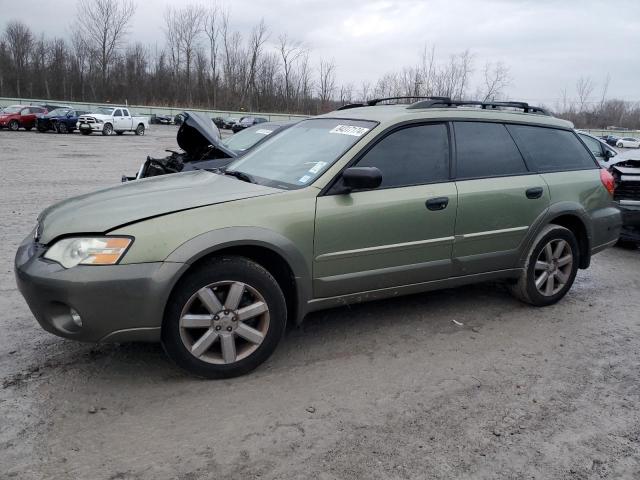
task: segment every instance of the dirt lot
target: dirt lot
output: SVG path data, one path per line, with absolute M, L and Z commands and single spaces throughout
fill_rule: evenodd
M 121 173 L 133 173 L 147 154 L 160 155 L 164 147 L 175 147 L 175 127 L 157 127 L 144 136 L 110 137 L 0 131 L 0 319 L 0 479 L 143 479 L 258 478 L 299 479 L 562 478 L 567 479 L 640 478 L 640 250 L 614 248 L 594 257 L 591 270 L 580 271 L 572 292 L 558 305 L 537 310 L 514 301 L 499 284 L 486 284 L 316 313 L 288 335 L 268 363 L 249 376 L 229 381 L 202 381 L 187 376 L 169 362 L 158 344 L 84 345 L 58 338 L 40 330 L 14 285 L 12 258 L 18 244 L 33 227 L 37 214 L 50 203 L 120 181 Z

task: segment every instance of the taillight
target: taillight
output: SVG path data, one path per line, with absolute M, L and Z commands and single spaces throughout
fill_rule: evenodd
M 600 171 L 600 176 L 602 183 L 608 192 L 613 196 L 615 187 L 615 180 L 612 174 L 608 170 L 602 169 Z

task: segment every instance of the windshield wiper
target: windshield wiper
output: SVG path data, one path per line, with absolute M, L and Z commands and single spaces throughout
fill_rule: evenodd
M 257 183 L 249 174 L 236 170 L 225 170 L 222 172 L 226 175 L 232 176 L 242 181 L 244 181 L 250 183 Z

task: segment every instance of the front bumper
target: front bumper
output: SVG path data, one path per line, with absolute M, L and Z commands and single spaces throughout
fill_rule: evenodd
M 79 130 L 81 130 L 102 131 L 104 126 L 104 123 L 77 123 L 76 125 Z
M 640 201 L 638 204 L 630 205 L 624 204 L 625 200 L 621 200 L 619 206 L 622 214 L 623 224 L 620 236 L 620 239 L 624 241 L 640 242 Z
M 15 274 L 18 287 L 39 324 L 47 331 L 62 337 L 88 342 L 113 341 L 157 341 L 160 337 L 160 330 L 166 303 L 174 283 L 185 268 L 185 264 L 165 262 L 104 266 L 77 266 L 67 270 L 57 263 L 42 258 L 45 248 L 28 238 L 20 245 L 15 258 Z M 77 311 L 83 321 L 79 328 L 72 320 L 71 309 Z

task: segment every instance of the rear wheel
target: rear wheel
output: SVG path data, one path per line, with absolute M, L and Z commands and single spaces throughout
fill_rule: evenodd
M 107 136 L 108 136 L 112 135 L 113 131 L 113 127 L 110 123 L 106 123 L 108 124 L 105 124 L 102 131 L 102 135 Z
M 577 241 L 573 233 L 567 228 L 554 224 L 550 224 L 545 227 L 535 240 L 525 263 L 523 272 L 517 282 L 510 287 L 511 293 L 521 301 L 538 306 L 544 306 L 553 304 L 560 300 L 570 289 L 576 277 L 579 261 L 579 251 Z
M 139 124 L 136 129 L 135 132 L 135 134 L 141 136 L 139 135 L 144 135 L 145 131 L 145 128 L 143 124 Z
M 190 274 L 177 286 L 168 303 L 162 329 L 162 342 L 166 352 L 179 366 L 196 375 L 208 378 L 229 378 L 247 373 L 261 364 L 273 353 L 285 330 L 286 318 L 286 306 L 283 294 L 277 283 L 270 273 L 261 266 L 243 257 L 223 257 L 212 259 Z
M 11 120 L 8 126 L 11 131 L 18 131 L 19 129 L 19 122 L 16 120 Z

